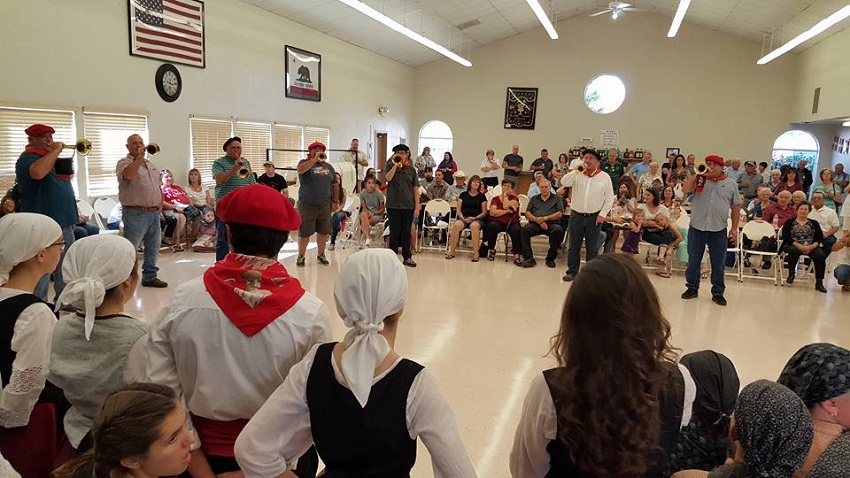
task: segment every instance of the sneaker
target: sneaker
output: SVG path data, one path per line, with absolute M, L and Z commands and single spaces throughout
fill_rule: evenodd
M 328 260 L 324 254 L 317 256 L 317 262 L 323 265 L 329 265 L 329 261 Z
M 568 273 L 564 275 L 562 279 L 565 282 L 571 282 L 575 279 L 576 275 L 574 274 Z
M 761 265 L 761 269 L 766 270 L 771 268 L 771 261 L 767 260 L 763 260 Z
M 546 263 L 546 266 L 550 268 L 554 268 L 556 267 L 556 263 L 554 260 L 548 259 L 547 259 L 545 263 Z
M 167 283 L 158 278 L 147 280 L 142 280 L 142 287 L 164 288 L 169 287 Z
M 698 297 L 698 289 L 691 288 L 687 288 L 686 290 L 681 296 L 682 299 L 692 299 Z
M 415 268 L 417 265 L 417 264 L 412 258 L 408 258 L 403 260 L 403 265 L 408 266 L 406 267 L 411 267 Z
M 718 305 L 722 306 L 726 306 L 727 302 L 725 298 L 721 295 L 713 295 L 712 297 L 712 301 Z
M 296 262 L 296 266 L 300 267 L 304 267 L 305 265 L 305 257 L 301 255 L 300 254 L 297 258 Z
M 330 251 L 334 251 L 335 249 L 335 244 L 331 244 L 328 246 L 328 250 Z

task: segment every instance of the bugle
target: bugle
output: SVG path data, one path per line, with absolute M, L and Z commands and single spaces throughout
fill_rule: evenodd
M 579 174 L 584 174 L 586 167 L 584 164 L 585 163 L 580 163 L 576 166 L 575 171 Z
M 323 152 L 318 152 L 315 156 L 318 161 L 322 162 L 326 161 L 327 157 L 327 155 Z
M 400 154 L 396 153 L 397 154 L 392 155 L 390 159 L 390 162 L 397 165 L 401 166 L 403 163 L 404 159 Z
M 72 145 L 65 145 L 63 149 L 74 149 L 76 153 L 82 156 L 88 155 L 91 151 L 92 147 L 92 143 L 88 139 L 82 138 L 76 144 Z
M 707 173 L 708 167 L 705 161 L 696 161 L 694 164 L 694 171 L 696 175 L 703 175 Z
M 159 154 L 161 150 L 160 146 L 156 143 L 151 143 L 146 146 L 146 150 L 149 155 L 154 156 Z
M 251 175 L 251 171 L 246 167 L 244 161 L 241 159 L 239 160 L 240 164 L 240 168 L 237 173 L 238 177 L 241 179 L 246 179 Z

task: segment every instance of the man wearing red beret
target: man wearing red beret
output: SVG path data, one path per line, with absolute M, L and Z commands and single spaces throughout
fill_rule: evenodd
M 302 268 L 305 264 L 305 254 L 311 236 L 316 232 L 317 238 L 317 261 L 323 265 L 330 265 L 325 255 L 325 250 L 328 239 L 332 231 L 331 212 L 337 208 L 338 204 L 334 203 L 333 198 L 339 198 L 339 188 L 343 186 L 337 182 L 335 169 L 326 161 L 325 153 L 326 149 L 324 144 L 318 141 L 308 145 L 308 158 L 300 160 L 297 166 L 297 171 L 299 175 L 299 196 L 297 206 L 302 221 L 299 232 L 298 255 L 296 265 Z
M 728 177 L 724 172 L 724 159 L 713 155 L 705 158 L 707 169 L 704 175 L 695 175 L 688 171 L 688 177 L 682 188 L 685 194 L 693 193 L 690 226 L 688 232 L 688 252 L 689 260 L 686 272 L 686 291 L 680 296 L 684 299 L 692 299 L 697 297 L 700 283 L 700 265 L 707 245 L 711 267 L 712 301 L 724 307 L 727 303 L 723 295 L 725 290 L 724 276 L 725 272 L 725 258 L 728 240 L 734 242 L 737 235 L 740 212 L 742 204 L 736 181 Z M 727 231 L 727 220 L 730 216 L 731 209 L 731 229 Z
M 57 175 L 55 166 L 65 143 L 53 141 L 54 128 L 41 124 L 33 124 L 25 130 L 28 138 L 28 146 L 16 162 L 16 179 L 19 190 L 21 212 L 39 213 L 51 217 L 62 227 L 65 250 L 74 242 L 73 228 L 78 221 L 74 190 L 67 175 Z M 65 285 L 62 274 L 62 266 L 64 259 L 64 250 L 61 259 L 53 273 L 56 298 L 60 295 Z M 45 275 L 39 281 L 33 293 L 41 299 L 47 302 L 50 275 Z
M 315 345 L 332 339 L 328 312 L 323 302 L 305 290 L 297 279 L 289 275 L 277 257 L 290 232 L 298 228 L 301 220 L 288 199 L 268 186 L 256 184 L 242 187 L 226 195 L 217 204 L 217 215 L 225 224 L 225 233 L 231 252 L 199 277 L 180 286 L 150 331 L 147 373 L 149 381 L 171 386 L 186 403 L 191 427 L 197 434 L 189 470 L 192 476 L 210 476 L 238 470 L 232 447 L 241 430 L 286 377 L 290 369 Z M 298 476 L 316 476 L 317 456 L 313 453 L 299 460 Z M 305 475 L 302 466 L 310 468 Z

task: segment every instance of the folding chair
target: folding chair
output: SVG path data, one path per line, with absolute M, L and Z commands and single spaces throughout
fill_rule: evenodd
M 744 236 L 755 243 L 766 238 L 775 238 L 778 246 L 779 239 L 777 231 L 773 229 L 771 224 L 762 220 L 758 219 L 747 222 L 739 233 L 738 240 L 738 244 L 741 251 L 741 281 L 745 278 L 762 279 L 773 280 L 775 286 L 781 284 L 781 260 L 779 259 L 780 253 L 776 252 L 757 250 L 751 247 L 745 247 Z M 766 258 L 771 259 L 773 271 L 772 277 L 769 275 L 758 275 L 758 270 L 754 269 L 755 273 L 748 274 L 744 272 L 743 263 L 744 255 L 761 256 L 763 261 Z
M 100 224 L 103 224 L 102 230 L 107 229 L 107 222 L 112 210 L 117 204 L 115 200 L 109 197 L 99 197 L 95 199 L 93 207 L 97 214 L 97 218 Z
M 350 244 L 354 244 L 359 245 L 360 241 L 360 197 L 355 195 L 349 195 L 342 209 L 350 215 L 344 224 L 344 231 L 340 231 L 343 237 L 339 238 L 344 250 Z
M 81 199 L 77 199 L 76 203 L 79 214 L 87 217 L 100 229 L 99 234 L 118 234 L 119 230 L 111 230 L 107 229 L 105 222 L 89 203 L 85 200 Z
M 428 246 L 424 245 L 426 234 L 439 234 L 443 232 L 448 233 L 450 221 L 451 207 L 449 203 L 442 199 L 434 199 L 427 202 L 425 206 L 425 214 L 434 219 L 435 223 L 429 226 L 426 219 L 423 223 L 417 247 L 417 253 L 424 248 L 435 250 L 441 250 L 445 248 L 441 246 L 434 247 L 432 240 L 432 245 Z M 442 216 L 445 224 L 438 224 L 436 221 L 437 216 Z

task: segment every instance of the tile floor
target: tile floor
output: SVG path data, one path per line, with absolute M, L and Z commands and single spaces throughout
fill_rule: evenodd
M 439 252 L 427 252 L 414 256 L 420 267 L 408 270 L 410 292 L 396 347 L 398 352 L 427 366 L 435 376 L 454 411 L 465 444 L 480 477 L 508 477 L 508 454 L 527 387 L 533 375 L 554 364 L 547 355 L 549 338 L 557 331 L 560 311 L 569 285 L 560 281 L 566 261 L 562 253 L 555 270 L 541 265 L 531 269 L 521 269 L 499 258 L 496 262 L 471 263 L 468 251 L 447 262 Z M 775 287 L 771 281 L 751 281 L 740 283 L 727 276 L 727 308 L 712 304 L 706 283 L 697 300 L 683 301 L 678 297 L 684 289 L 684 276 L 677 271 L 670 280 L 649 275 L 662 300 L 664 312 L 673 326 L 673 343 L 685 353 L 708 348 L 727 354 L 736 365 L 743 385 L 759 378 L 775 379 L 786 361 L 801 345 L 822 340 L 850 347 L 849 307 L 850 293 L 842 293 L 833 279 L 828 282 L 829 294 L 816 293 L 811 282 L 797 282 L 793 286 Z M 164 290 L 140 288 L 137 298 L 128 305 L 128 312 L 145 321 L 153 321 L 176 286 L 202 273 L 214 260 L 213 254 L 163 252 L 160 257 L 161 277 L 172 285 Z M 305 268 L 295 268 L 294 244 L 290 242 L 280 256 L 287 269 L 301 280 L 304 287 L 325 301 L 334 317 L 333 282 L 341 264 L 356 248 L 329 252 L 330 266 L 317 265 L 312 243 Z M 413 478 L 433 477 L 427 453 L 421 444 Z M 341 320 L 334 321 L 335 339 L 342 339 L 345 330 Z

